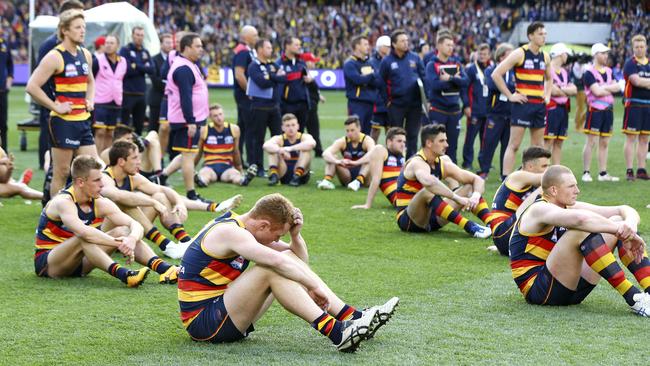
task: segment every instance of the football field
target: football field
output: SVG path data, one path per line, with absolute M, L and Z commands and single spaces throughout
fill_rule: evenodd
M 139 289 L 131 289 L 98 269 L 85 278 L 55 280 L 36 277 L 33 264 L 34 234 L 41 208 L 40 202 L 27 203 L 21 198 L 0 199 L 0 296 L 3 310 L 0 314 L 0 365 L 73 364 L 158 365 L 257 364 L 428 364 L 647 364 L 647 332 L 650 320 L 633 315 L 620 295 L 603 280 L 582 305 L 567 307 L 542 307 L 527 305 L 513 282 L 507 258 L 485 251 L 491 241 L 470 238 L 453 224 L 431 234 L 402 234 L 394 221 L 395 212 L 381 194 L 376 196 L 373 208 L 366 211 L 350 210 L 351 205 L 364 203 L 366 191 L 353 192 L 340 187 L 333 191 L 317 191 L 315 182 L 323 176 L 323 159 L 314 159 L 312 181 L 298 188 L 286 186 L 268 187 L 266 179 L 256 179 L 245 189 L 219 183 L 198 191 L 204 197 L 220 200 L 241 192 L 245 198 L 238 212 L 246 212 L 260 196 L 278 191 L 290 198 L 305 214 L 303 233 L 309 248 L 311 266 L 344 301 L 359 308 L 382 303 L 394 295 L 402 299 L 393 319 L 354 354 L 341 354 L 310 325 L 286 312 L 276 303 L 255 326 L 256 330 L 245 341 L 219 345 L 192 342 L 181 325 L 175 285 L 159 285 L 154 272 Z M 621 177 L 620 183 L 579 183 L 581 200 L 604 205 L 627 204 L 638 210 L 642 219 L 639 230 L 644 234 L 650 231 L 650 183 L 642 181 L 626 182 L 621 129 L 623 106 L 616 102 L 615 133 L 610 146 L 609 173 Z M 15 123 L 28 117 L 23 87 L 15 87 L 10 94 L 10 149 L 16 156 L 15 179 L 26 167 L 37 167 L 37 133 L 29 133 L 29 150 L 20 152 Z M 328 102 L 320 105 L 321 137 L 325 146 L 344 134 L 343 123 L 347 110 L 344 92 L 324 92 Z M 571 117 L 569 139 L 564 143 L 564 163 L 580 177 L 584 135 L 575 131 Z M 211 100 L 225 106 L 226 120 L 235 122 L 236 112 L 231 90 L 211 90 Z M 193 235 L 214 215 L 193 211 L 185 226 Z M 489 204 L 498 185 L 498 161 L 486 185 L 486 198 Z M 35 170 L 31 186 L 41 190 L 44 172 Z M 169 180 L 179 192 L 184 193 L 180 173 Z M 594 153 L 592 176 L 597 171 Z

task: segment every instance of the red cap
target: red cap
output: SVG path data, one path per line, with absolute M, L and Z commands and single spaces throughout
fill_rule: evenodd
M 94 44 L 96 50 L 98 49 L 105 44 L 105 38 L 104 36 L 100 36 L 95 39 Z
M 306 62 L 319 62 L 320 60 L 320 58 L 315 56 L 313 53 L 307 52 L 305 53 L 303 53 L 300 55 L 300 59 Z

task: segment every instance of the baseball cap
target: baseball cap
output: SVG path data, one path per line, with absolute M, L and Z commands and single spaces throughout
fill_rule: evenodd
M 96 50 L 98 49 L 105 44 L 105 36 L 100 36 L 95 39 L 94 44 Z
M 300 55 L 300 59 L 306 62 L 319 62 L 320 60 L 320 58 L 315 56 L 314 54 L 309 52 L 305 52 Z
M 391 40 L 389 36 L 384 35 L 384 36 L 379 37 L 376 42 L 376 48 L 378 48 L 382 46 L 386 46 L 390 47 L 391 45 Z
M 591 48 L 591 55 L 594 56 L 598 53 L 606 52 L 610 51 L 610 48 L 601 43 L 595 43 Z
M 573 54 L 572 50 L 565 45 L 565 44 L 560 42 L 553 45 L 550 50 L 550 56 L 553 58 L 561 55 L 566 53 L 567 55 L 571 55 Z

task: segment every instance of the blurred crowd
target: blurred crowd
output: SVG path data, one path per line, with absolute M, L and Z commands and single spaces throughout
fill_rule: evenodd
M 612 22 L 611 46 L 613 50 L 611 59 L 613 65 L 620 63 L 632 52 L 625 46 L 632 34 L 648 34 L 648 14 L 641 1 L 623 0 L 568 0 L 562 1 L 544 0 L 530 1 L 512 0 L 498 1 L 388 0 L 358 1 L 346 0 L 334 2 L 322 1 L 235 0 L 211 1 L 186 0 L 176 1 L 156 0 L 155 24 L 160 33 L 191 29 L 202 35 L 206 49 L 203 64 L 229 65 L 240 27 L 246 24 L 254 25 L 264 37 L 270 38 L 278 52 L 284 36 L 290 34 L 296 35 L 302 39 L 304 50 L 315 54 L 321 58 L 318 68 L 340 68 L 350 52 L 349 41 L 353 35 L 364 34 L 373 42 L 376 38 L 398 28 L 406 29 L 416 50 L 432 44 L 438 29 L 449 28 L 456 33 L 457 55 L 466 62 L 478 44 L 485 42 L 493 46 L 502 40 L 503 34 L 509 31 L 518 20 L 601 22 Z M 27 62 L 27 46 L 28 2 L 23 0 L 0 1 L 1 26 L 5 38 L 9 39 L 17 63 Z M 36 14 L 55 14 L 59 0 L 37 0 Z M 132 4 L 146 12 L 148 8 L 148 0 L 134 0 Z M 87 9 L 107 2 L 106 0 L 86 0 Z

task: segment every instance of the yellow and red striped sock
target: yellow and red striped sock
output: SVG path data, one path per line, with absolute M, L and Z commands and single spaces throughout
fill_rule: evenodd
M 153 256 L 147 263 L 147 267 L 156 272 L 159 274 L 164 274 L 172 265 L 168 263 L 156 256 Z
M 472 212 L 482 221 L 487 225 L 493 220 L 493 218 L 491 214 L 491 212 L 487 203 L 483 197 L 481 197 L 479 201 L 479 203 L 474 209 Z
M 168 231 L 175 237 L 177 241 L 181 242 L 185 242 L 190 240 L 191 238 L 189 235 L 185 230 L 184 226 L 180 223 L 176 223 L 167 228 Z
M 300 177 L 304 175 L 305 169 L 302 167 L 296 167 L 294 171 L 294 175 Z
M 324 178 L 324 180 L 330 181 L 334 178 L 330 175 L 325 175 Z
M 158 246 L 161 250 L 165 250 L 167 245 L 172 242 L 166 237 L 154 226 L 145 235 L 146 238 Z
M 328 337 L 332 342 L 336 344 L 340 343 L 342 336 L 341 322 L 336 320 L 335 318 L 325 312 L 321 315 L 312 322 L 312 327 L 319 331 L 322 334 Z
M 467 225 L 470 221 L 462 216 L 459 212 L 453 209 L 453 207 L 446 203 L 442 198 L 438 196 L 434 196 L 429 205 L 435 215 L 449 222 L 453 223 L 457 225 L 468 233 L 473 234 L 472 230 L 471 232 L 472 225 Z
M 359 181 L 361 184 L 361 185 L 365 184 L 365 176 L 361 174 L 359 174 L 355 179 Z
M 269 168 L 269 176 L 274 175 L 279 176 L 279 170 L 277 166 L 273 165 L 272 164 Z
M 114 262 L 108 267 L 107 271 L 109 274 L 119 279 L 126 284 L 128 275 L 129 270 L 128 269 L 123 267 L 119 264 L 115 262 Z
M 629 270 L 635 277 L 640 286 L 644 291 L 648 292 L 650 285 L 650 261 L 648 258 L 647 252 L 644 252 L 644 255 L 640 263 L 636 263 L 634 259 L 635 259 L 633 254 L 624 248 L 621 241 L 618 241 L 617 245 L 618 249 L 618 254 L 622 262 Z
M 362 312 L 353 307 L 346 304 L 343 307 L 335 317 L 337 320 L 341 321 L 357 319 L 361 317 L 362 316 Z
M 214 202 L 210 202 L 212 203 L 209 203 L 206 209 L 206 211 L 211 212 L 215 212 L 217 207 L 218 207 L 218 203 Z

